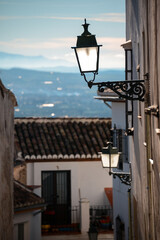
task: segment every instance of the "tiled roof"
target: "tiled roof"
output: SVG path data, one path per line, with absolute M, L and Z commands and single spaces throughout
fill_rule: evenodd
M 42 159 L 51 159 L 49 160 L 58 159 L 72 159 L 97 158 L 99 157 L 98 153 L 110 138 L 111 119 L 101 118 L 40 118 L 22 118 L 18 119 L 15 119 L 15 147 L 17 155 L 20 157 L 34 161 Z
M 14 182 L 14 207 L 15 211 L 24 208 L 39 207 L 44 205 L 44 199 L 41 198 L 35 194 L 27 187 L 19 182 L 15 181 Z

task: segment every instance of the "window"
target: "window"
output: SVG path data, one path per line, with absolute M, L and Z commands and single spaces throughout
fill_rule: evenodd
M 118 169 L 123 170 L 123 164 L 124 162 L 128 162 L 128 145 L 127 136 L 125 135 L 125 131 L 121 129 L 118 129 L 114 128 L 113 133 L 113 146 L 117 147 L 118 151 L 119 152 L 121 153 L 119 159 Z
M 133 69 L 132 54 L 132 43 L 130 39 L 129 41 L 128 41 L 121 45 L 124 48 L 125 52 L 125 80 L 132 80 L 133 78 L 132 67 Z M 133 135 L 133 101 L 129 100 L 126 100 L 126 131 L 127 135 Z
M 125 226 L 123 222 L 122 221 L 118 215 L 116 218 L 116 240 L 125 240 Z
M 20 223 L 22 224 L 18 224 L 18 240 L 24 240 L 24 223 Z

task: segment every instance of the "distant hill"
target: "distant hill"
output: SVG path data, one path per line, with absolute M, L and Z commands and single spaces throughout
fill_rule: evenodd
M 13 54 L 2 52 L 0 52 L 0 67 L 4 69 L 16 68 L 33 69 L 48 71 L 55 70 L 57 71 L 61 69 L 66 72 L 79 70 L 77 69 L 79 68 L 72 67 L 70 63 L 62 59 L 57 59 L 55 60 L 46 58 L 42 56 L 26 56 L 17 54 Z M 64 65 L 65 67 L 62 66 Z
M 103 102 L 99 100 L 95 100 L 93 97 L 97 95 L 97 87 L 94 87 L 90 90 L 80 73 L 62 73 L 53 71 L 49 72 L 30 70 L 14 68 L 9 70 L 0 69 L 0 76 L 5 86 L 11 90 L 15 95 L 18 102 L 18 106 L 15 110 L 15 117 L 66 117 L 64 116 L 73 117 L 111 117 L 111 111 Z M 100 72 L 95 81 L 124 80 L 124 71 L 116 70 L 111 70 L 109 71 L 104 71 Z

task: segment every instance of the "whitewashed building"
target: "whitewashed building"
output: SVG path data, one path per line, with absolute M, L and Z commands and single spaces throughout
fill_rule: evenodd
M 47 209 L 42 215 L 42 230 L 47 232 L 47 226 L 53 233 L 67 224 L 72 228 L 73 225 L 80 222 L 78 210 L 79 202 L 83 199 L 87 199 L 91 207 L 92 206 L 96 205 L 103 206 L 111 206 L 110 199 L 106 194 L 112 195 L 112 179 L 102 167 L 101 161 L 99 153 L 110 137 L 110 129 L 111 123 L 110 119 L 103 119 L 95 118 L 91 119 L 83 118 L 54 118 L 50 119 L 40 118 L 29 118 L 31 119 L 24 118 L 22 119 L 15 119 L 15 145 L 17 156 L 17 160 L 23 160 L 26 174 L 25 181 L 26 185 L 34 188 L 34 192 L 43 197 L 47 204 Z M 20 176 L 21 176 L 16 167 L 16 172 L 17 180 L 21 181 Z M 24 171 L 23 167 L 20 168 Z
M 120 99 L 118 95 L 108 88 L 103 92 L 98 92 L 96 99 L 103 100 L 112 110 L 112 140 L 113 146 L 116 146 L 121 154 L 120 161 L 117 169 L 112 170 L 119 173 L 124 172 L 130 172 L 130 165 L 128 157 L 128 146 L 126 132 L 126 104 L 125 99 Z M 121 181 L 118 177 L 113 178 L 113 203 L 114 237 L 116 239 L 120 239 L 122 236 L 122 239 L 129 239 L 129 204 L 128 206 L 129 200 L 129 192 L 130 186 L 123 183 Z
M 28 188 L 24 185 L 19 182 L 15 181 L 14 182 L 14 217 L 13 222 L 14 226 L 13 237 L 14 235 L 14 240 L 24 239 L 25 240 L 32 240 L 36 239 L 40 240 L 41 238 L 41 211 L 45 208 L 44 199 L 41 198 L 35 194 Z

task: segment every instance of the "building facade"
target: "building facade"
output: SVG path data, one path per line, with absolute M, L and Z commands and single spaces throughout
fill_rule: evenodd
M 15 181 L 14 182 L 14 217 L 13 221 L 14 225 L 14 230 L 13 232 L 14 240 L 25 239 L 23 240 L 41 239 L 41 211 L 43 211 L 45 207 L 44 200 L 35 194 L 28 188 L 24 185 L 19 182 Z
M 128 148 L 128 161 L 131 165 L 131 174 L 132 180 L 130 188 L 128 188 L 128 196 L 125 188 L 121 182 L 118 187 L 116 178 L 113 182 L 114 196 L 113 202 L 115 203 L 114 212 L 114 219 L 115 239 L 154 240 L 160 239 L 160 157 L 160 122 L 159 118 L 160 90 L 160 34 L 159 22 L 160 16 L 160 2 L 156 0 L 126 0 L 126 42 L 121 44 L 125 51 L 125 80 L 144 80 L 145 92 L 144 101 L 139 101 L 125 100 L 125 112 L 121 111 L 120 118 L 116 118 L 117 124 L 122 122 L 122 118 L 125 117 L 125 135 L 127 136 Z M 116 108 L 113 106 L 113 97 L 110 101 L 112 102 L 112 124 L 114 121 L 114 111 L 116 115 L 119 111 L 115 112 Z M 109 92 L 105 89 L 103 101 L 109 100 Z M 115 216 L 118 216 L 116 223 Z M 128 204 L 126 203 L 128 197 Z M 120 232 L 118 228 L 122 229 Z
M 44 198 L 47 205 L 46 210 L 42 215 L 42 225 L 44 233 L 48 231 L 53 233 L 59 231 L 67 225 L 68 229 L 80 222 L 79 215 L 79 204 L 82 199 L 86 199 L 91 206 L 109 206 L 112 208 L 108 194 L 112 189 L 112 179 L 102 167 L 101 159 L 99 153 L 106 144 L 106 140 L 110 138 L 110 131 L 111 123 L 110 119 L 104 119 L 94 118 L 90 119 L 84 118 L 57 118 L 51 119 L 43 118 L 31 119 L 24 118 L 22 119 L 15 119 L 15 145 L 17 161 L 22 161 L 23 165 L 15 166 L 15 177 L 20 181 L 33 188 L 35 193 Z M 26 174 L 20 174 L 25 171 Z M 48 226 L 49 230 L 46 229 Z
M 160 121 L 159 117 L 160 91 L 160 32 L 159 24 L 160 16 L 160 2 L 156 0 L 126 0 L 126 40 L 130 40 L 132 44 L 132 79 L 145 79 L 145 88 L 146 90 L 144 102 L 134 101 L 133 104 L 133 133 L 129 140 L 129 157 L 132 167 L 132 183 L 131 187 L 132 197 L 132 230 L 130 233 L 130 239 L 143 240 L 155 240 L 160 239 L 160 160 Z
M 104 92 L 98 92 L 98 97 L 95 98 L 101 100 L 103 100 L 106 104 L 106 102 L 111 104 L 112 114 L 112 142 L 114 147 L 117 147 L 119 152 L 121 152 L 120 156 L 120 160 L 118 168 L 111 170 L 118 172 L 118 173 L 129 172 L 130 164 L 129 165 L 128 152 L 128 148 L 126 132 L 126 123 L 125 106 L 126 104 L 125 99 L 119 99 L 119 96 L 111 90 L 107 89 L 106 88 Z M 114 234 L 114 239 L 128 239 L 129 237 L 130 226 L 129 221 L 129 192 L 130 186 L 127 185 L 121 182 L 121 181 L 118 177 L 114 177 L 116 178 L 113 178 L 113 212 Z
M 0 80 L 0 137 L 0 190 L 0 238 L 1 240 L 5 239 L 9 239 L 12 240 L 13 238 L 13 176 L 13 170 L 14 148 L 14 106 L 16 106 L 16 101 L 15 97 L 12 92 L 5 88 L 2 82 Z

